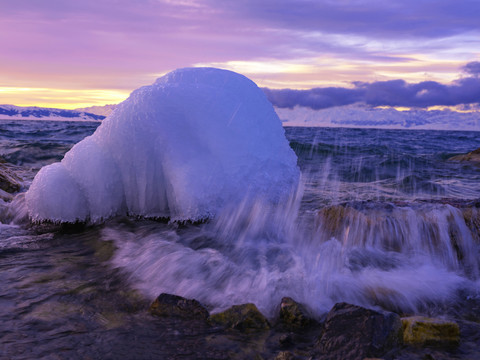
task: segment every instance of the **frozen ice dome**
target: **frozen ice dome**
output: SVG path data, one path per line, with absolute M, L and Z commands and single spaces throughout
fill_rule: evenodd
M 41 168 L 25 196 L 30 217 L 35 221 L 48 220 L 58 222 L 91 221 L 95 222 L 116 215 L 136 215 L 150 217 L 165 217 L 175 220 L 198 220 L 215 216 L 226 205 L 242 201 L 246 197 L 261 198 L 274 203 L 286 199 L 298 182 L 299 174 L 295 154 L 289 146 L 279 119 L 263 92 L 251 80 L 237 73 L 211 68 L 187 68 L 176 70 L 160 78 L 152 85 L 137 89 L 99 126 L 95 133 L 75 145 L 65 156 L 61 162 Z

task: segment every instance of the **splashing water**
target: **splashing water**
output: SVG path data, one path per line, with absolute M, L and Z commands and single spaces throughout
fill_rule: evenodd
M 346 301 L 367 306 L 380 306 L 389 310 L 412 312 L 424 311 L 432 304 L 442 305 L 455 298 L 456 290 L 474 287 L 479 275 L 478 242 L 465 222 L 462 210 L 448 205 L 428 204 L 416 207 L 405 206 L 385 208 L 380 204 L 371 204 L 366 208 L 339 206 L 326 207 L 309 217 L 292 223 L 295 207 L 272 209 L 258 202 L 221 216 L 219 220 L 207 225 L 178 228 L 166 225 L 160 231 L 158 224 L 139 224 L 127 228 L 118 224 L 107 227 L 102 234 L 103 240 L 112 240 L 119 246 L 112 263 L 130 273 L 132 283 L 152 298 L 164 291 L 199 299 L 216 311 L 238 303 L 253 302 L 272 317 L 282 296 L 290 296 L 305 304 L 317 315 L 325 313 L 335 302 Z M 480 214 L 476 209 L 474 215 L 478 220 Z
M 369 146 L 359 143 L 358 138 L 333 139 L 334 144 L 318 143 L 319 133 L 338 136 L 334 130 L 292 129 L 287 134 L 294 139 L 292 147 L 296 150 L 303 175 L 301 186 L 286 206 L 274 207 L 260 200 L 241 203 L 227 210 L 211 223 L 180 228 L 168 224 L 158 231 L 158 224 L 143 224 L 130 227 L 116 224 L 104 229 L 103 238 L 117 243 L 119 249 L 113 260 L 114 265 L 126 270 L 133 284 L 152 298 L 162 291 L 200 299 L 215 312 L 237 303 L 254 302 L 264 312 L 273 317 L 281 297 L 290 296 L 305 304 L 318 316 L 328 311 L 335 302 L 345 301 L 370 307 L 375 306 L 402 312 L 436 311 L 457 300 L 458 292 L 465 289 L 476 297 L 479 290 L 479 236 L 480 224 L 478 172 L 472 167 L 446 161 L 446 156 L 438 153 L 443 144 L 426 143 L 423 147 L 404 144 L 426 136 L 414 132 L 362 131 L 366 143 L 374 136 Z M 391 151 L 381 145 L 382 141 L 391 141 L 390 137 L 403 137 Z M 436 133 L 437 141 L 447 134 Z M 350 135 L 359 130 L 342 130 Z

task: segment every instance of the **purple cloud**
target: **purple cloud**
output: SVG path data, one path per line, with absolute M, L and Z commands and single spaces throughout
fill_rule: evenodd
M 480 62 L 478 61 L 473 61 L 468 63 L 464 66 L 462 68 L 463 71 L 471 75 L 478 76 L 480 75 Z
M 321 31 L 326 33 L 347 34 L 361 34 L 371 36 L 375 38 L 398 38 L 403 39 L 408 37 L 441 38 L 454 35 L 468 31 L 480 29 L 478 18 L 480 11 L 480 2 L 473 0 L 456 1 L 448 0 L 412 0 L 394 1 L 374 0 L 352 1 L 284 0 L 283 1 L 271 0 L 250 0 L 222 2 L 213 0 L 208 3 L 218 6 L 251 18 L 267 22 L 272 26 L 302 31 Z
M 432 81 L 427 81 L 410 84 L 402 80 L 379 81 L 370 83 L 362 82 L 354 83 L 355 87 L 351 89 L 345 88 L 316 88 L 308 90 L 301 90 L 283 89 L 279 90 L 271 89 L 264 89 L 265 93 L 274 106 L 285 108 L 292 108 L 296 105 L 318 109 L 351 104 L 357 102 L 362 102 L 374 106 L 386 106 L 417 107 L 422 108 L 439 105 L 452 106 L 463 104 L 475 104 L 480 103 L 480 78 L 477 76 L 464 78 L 447 85 Z
M 308 90 L 280 89 L 281 90 L 264 88 L 267 98 L 271 101 L 273 105 L 282 108 L 292 108 L 295 106 L 309 107 L 313 109 L 320 109 L 329 107 L 346 105 L 364 100 L 364 91 L 357 89 L 351 89 L 335 87 L 328 87 L 326 88 L 316 88 Z

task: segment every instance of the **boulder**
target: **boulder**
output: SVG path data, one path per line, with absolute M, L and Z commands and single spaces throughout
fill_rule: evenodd
M 8 193 L 13 193 L 18 192 L 21 188 L 21 178 L 14 173 L 9 166 L 0 162 L 0 189 Z
M 298 303 L 289 297 L 283 297 L 280 307 L 280 322 L 282 326 L 290 330 L 303 330 L 317 323 L 313 318 L 310 317 L 308 312 L 302 304 Z
M 177 317 L 185 319 L 194 319 L 205 320 L 208 318 L 209 314 L 203 305 L 194 299 L 187 299 L 179 296 L 163 293 L 152 303 L 149 310 L 152 315 L 163 317 Z
M 246 332 L 262 330 L 268 330 L 270 326 L 269 322 L 253 303 L 247 303 L 249 304 L 235 305 L 222 312 L 210 316 L 209 320 L 212 325 L 219 325 L 228 328 L 235 329 Z
M 476 165 L 480 165 L 480 148 L 466 154 L 458 155 L 451 157 L 449 160 L 464 162 L 470 162 L 475 164 Z
M 403 331 L 403 340 L 405 344 L 424 346 L 450 347 L 459 345 L 460 336 L 460 332 L 458 324 L 454 322 L 436 318 L 430 318 L 419 316 L 415 316 L 411 317 L 406 317 L 401 319 Z
M 324 330 L 317 344 L 317 348 L 322 356 L 321 359 L 336 359 L 351 360 L 362 359 L 372 357 L 381 357 L 387 352 L 401 344 L 401 323 L 400 318 L 397 314 L 386 312 L 380 312 L 358 306 L 345 303 L 337 303 L 330 311 L 327 315 L 324 325 Z

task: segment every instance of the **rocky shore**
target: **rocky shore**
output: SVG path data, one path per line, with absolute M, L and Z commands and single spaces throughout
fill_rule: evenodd
M 315 319 L 303 305 L 290 298 L 284 297 L 279 305 L 278 316 L 274 319 L 267 319 L 254 304 L 246 304 L 236 305 L 220 313 L 212 314 L 198 301 L 169 294 L 161 294 L 150 307 L 150 312 L 159 322 L 177 320 L 187 327 L 202 327 L 209 354 L 195 352 L 184 358 L 239 359 L 273 359 L 277 360 L 310 359 L 326 360 L 335 359 L 351 360 L 374 359 L 429 359 L 478 358 L 480 351 L 473 344 L 480 339 L 480 322 L 456 321 L 450 319 L 418 316 L 369 309 L 346 303 L 337 303 L 322 319 Z

